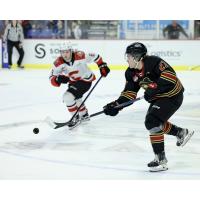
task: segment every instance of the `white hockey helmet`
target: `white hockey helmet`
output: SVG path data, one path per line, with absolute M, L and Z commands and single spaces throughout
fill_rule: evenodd
M 60 44 L 59 48 L 61 53 L 63 51 L 69 50 L 73 51 L 73 48 L 71 44 L 69 43 L 62 43 L 64 44 Z

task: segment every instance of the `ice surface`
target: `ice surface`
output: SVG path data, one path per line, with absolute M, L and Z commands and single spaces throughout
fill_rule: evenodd
M 148 105 L 144 100 L 137 102 L 133 105 L 125 109 L 116 117 L 110 117 L 103 114 L 95 117 L 70 132 L 66 127 L 57 130 L 53 130 L 43 121 L 48 115 L 57 120 L 66 121 L 71 118 L 62 102 L 62 95 L 67 87 L 64 85 L 59 88 L 52 87 L 48 81 L 49 71 L 45 70 L 21 70 L 0 70 L 0 179 L 85 179 L 132 179 L 136 180 L 141 179 L 200 179 L 200 98 L 199 72 L 177 72 L 185 88 L 185 96 L 183 105 L 170 120 L 175 124 L 195 130 L 195 134 L 185 147 L 176 147 L 176 138 L 169 136 L 165 136 L 165 145 L 168 161 L 169 170 L 161 173 L 149 173 L 146 164 L 154 158 L 148 135 L 144 125 L 144 119 Z M 108 103 L 117 98 L 124 87 L 125 82 L 124 77 L 124 71 L 112 71 L 107 78 L 103 78 L 86 102 L 90 114 L 101 111 L 103 106 Z M 32 131 L 34 127 L 40 128 L 40 133 L 36 135 Z M 138 96 L 143 95 L 141 90 Z M 98 71 L 94 73 L 99 77 Z

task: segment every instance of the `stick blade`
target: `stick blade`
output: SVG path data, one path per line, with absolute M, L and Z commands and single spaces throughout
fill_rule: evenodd
M 48 116 L 49 117 L 46 117 L 44 121 L 51 127 L 52 127 L 54 130 L 57 126 L 52 119 Z

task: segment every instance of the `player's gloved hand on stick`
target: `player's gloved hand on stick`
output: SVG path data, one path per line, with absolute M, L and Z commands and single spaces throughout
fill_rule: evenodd
M 113 101 L 115 102 L 112 102 L 103 107 L 104 112 L 106 115 L 115 116 L 119 113 L 120 108 L 116 108 L 117 105 L 120 105 L 116 102 L 118 101 Z
M 103 62 L 103 63 L 99 65 L 100 72 L 103 77 L 106 77 L 110 71 L 109 66 L 108 68 L 107 63 Z
M 56 77 L 56 81 L 58 84 L 62 84 L 63 82 L 63 84 L 67 84 L 69 80 L 69 78 L 63 75 L 59 75 Z

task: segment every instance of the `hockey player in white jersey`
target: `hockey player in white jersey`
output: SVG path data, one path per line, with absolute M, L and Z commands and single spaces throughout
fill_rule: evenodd
M 86 53 L 82 51 L 75 50 L 69 45 L 65 44 L 60 47 L 60 55 L 55 61 L 53 65 L 53 69 L 51 70 L 50 79 L 51 84 L 56 87 L 60 87 L 61 84 L 68 84 L 68 88 L 63 95 L 63 101 L 66 105 L 68 110 L 72 116 L 75 114 L 78 108 L 82 103 L 82 97 L 90 88 L 93 82 L 96 78 L 93 72 L 88 68 L 87 64 L 93 62 L 97 64 L 100 70 L 101 76 L 106 77 L 110 71 L 110 70 L 106 63 L 105 63 L 100 55 L 93 53 L 86 54 Z M 89 116 L 88 111 L 84 103 L 79 110 L 78 114 L 75 116 L 68 126 L 70 130 L 75 127 L 82 121 L 89 120 Z

